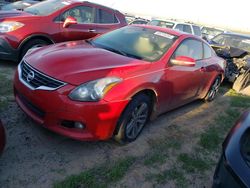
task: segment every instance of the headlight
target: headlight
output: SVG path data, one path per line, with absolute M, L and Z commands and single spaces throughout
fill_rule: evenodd
M 71 92 L 69 96 L 72 100 L 83 101 L 97 101 L 103 98 L 106 93 L 117 84 L 122 81 L 120 78 L 114 77 L 106 77 L 108 78 L 104 78 L 88 82 L 83 84 L 79 86 Z
M 3 21 L 5 22 L 1 22 L 0 25 L 0 31 L 1 33 L 5 33 L 9 32 L 14 31 L 24 26 L 24 24 L 19 22 L 9 21 Z

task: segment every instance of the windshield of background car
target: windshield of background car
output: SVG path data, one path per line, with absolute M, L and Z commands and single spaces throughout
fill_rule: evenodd
M 220 34 L 224 32 L 223 31 L 218 29 L 210 28 L 206 28 L 205 26 L 202 30 L 202 33 L 204 33 L 208 35 L 215 36 Z
M 149 22 L 149 26 L 150 25 L 158 26 L 168 28 L 173 28 L 174 24 L 175 23 L 165 21 L 155 20 L 151 20 L 153 21 Z
M 147 28 L 140 27 L 134 26 L 128 26 L 130 27 L 125 27 L 111 32 L 103 35 L 91 41 L 94 46 L 102 48 L 130 57 L 143 60 L 149 61 L 151 62 L 159 60 L 173 44 L 177 37 L 173 35 L 155 30 Z
M 241 36 L 233 35 L 224 35 L 222 34 L 217 36 L 212 39 L 215 43 L 225 46 L 228 46 L 241 49 L 246 51 L 250 52 L 250 37 Z
M 203 35 L 201 33 L 200 27 L 198 26 L 193 25 L 194 34 L 198 36 L 199 36 Z
M 62 8 L 71 4 L 71 2 L 66 0 L 65 1 L 61 0 L 46 0 L 48 1 L 41 2 L 37 4 L 36 4 L 24 9 L 24 11 L 29 13 L 35 15 L 45 16 L 50 14 Z

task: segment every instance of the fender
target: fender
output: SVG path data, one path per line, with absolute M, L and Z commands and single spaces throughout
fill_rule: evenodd
M 20 43 L 18 47 L 18 50 L 19 52 L 25 43 L 34 38 L 40 38 L 38 37 L 45 38 L 53 44 L 55 44 L 54 40 L 48 35 L 44 34 L 34 34 L 32 35 L 31 35 L 26 38 Z

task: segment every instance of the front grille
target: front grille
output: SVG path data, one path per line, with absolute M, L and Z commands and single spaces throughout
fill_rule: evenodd
M 23 83 L 32 89 L 51 90 L 55 90 L 65 85 L 65 83 L 50 77 L 40 72 L 33 68 L 25 62 L 23 60 L 20 64 L 19 76 Z
M 16 93 L 21 102 L 31 111 L 35 114 L 40 118 L 44 118 L 45 116 L 45 112 L 34 105 L 22 95 L 16 91 Z

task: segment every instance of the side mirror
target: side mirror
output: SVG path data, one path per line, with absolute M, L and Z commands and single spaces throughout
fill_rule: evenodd
M 70 16 L 66 18 L 64 22 L 63 27 L 66 28 L 70 26 L 70 25 L 77 24 L 77 20 L 73 17 Z
M 193 67 L 194 67 L 196 63 L 195 59 L 185 56 L 179 56 L 174 59 L 171 59 L 170 62 L 172 65 L 180 66 Z

